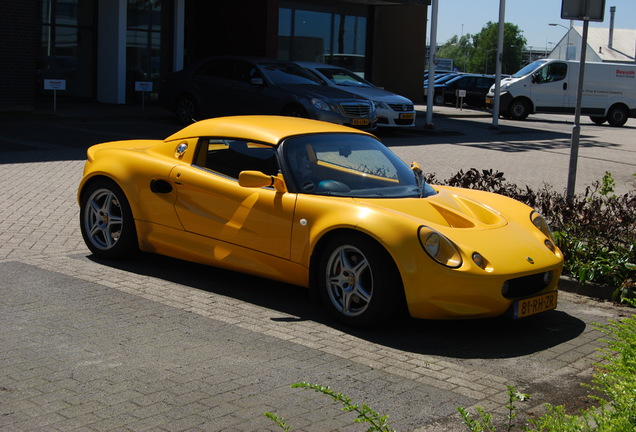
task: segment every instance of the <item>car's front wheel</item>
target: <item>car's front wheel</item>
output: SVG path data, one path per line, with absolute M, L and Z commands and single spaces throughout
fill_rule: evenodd
M 110 259 L 122 258 L 130 255 L 138 250 L 137 236 L 133 216 L 128 202 L 121 188 L 114 181 L 107 179 L 98 179 L 87 186 L 81 195 L 80 208 L 80 223 L 82 236 L 86 244 L 93 254 L 101 258 Z
M 382 246 L 370 238 L 352 233 L 336 236 L 329 241 L 320 260 L 320 293 L 324 303 L 332 315 L 339 321 L 349 326 L 360 327 L 373 326 L 389 320 L 398 312 L 403 300 L 403 291 L 401 279 L 391 257 Z
M 509 112 L 508 113 L 511 119 L 516 120 L 525 120 L 530 113 L 530 108 L 529 103 L 522 99 L 517 99 L 512 102 L 509 108 Z

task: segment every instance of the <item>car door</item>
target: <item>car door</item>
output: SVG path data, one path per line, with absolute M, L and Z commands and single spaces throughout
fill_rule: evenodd
M 239 186 L 237 178 L 241 170 L 255 170 L 274 175 L 278 172 L 278 163 L 276 157 L 276 149 L 270 146 L 243 140 L 201 138 L 195 164 L 188 166 L 182 166 L 172 172 L 171 177 L 177 189 L 176 211 L 186 231 L 289 260 L 292 221 L 296 198 L 296 194 L 276 192 L 272 187 L 254 188 L 247 188 Z
M 555 62 L 547 64 L 534 73 L 532 79 L 530 94 L 535 106 L 535 111 L 540 112 L 564 112 L 568 91 L 567 69 L 568 65 L 564 62 Z
M 280 114 L 284 101 L 282 100 L 285 96 L 289 99 L 288 95 L 281 96 L 279 90 L 269 84 L 263 76 L 256 63 L 247 60 L 239 59 L 232 59 L 232 73 L 231 77 L 232 81 L 232 90 L 234 95 L 237 114 Z

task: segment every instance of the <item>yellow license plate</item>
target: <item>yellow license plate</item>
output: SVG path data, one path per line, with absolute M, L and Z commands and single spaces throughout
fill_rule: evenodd
M 514 303 L 514 318 L 521 318 L 543 312 L 557 308 L 557 291 L 526 299 L 519 300 Z
M 369 124 L 369 120 L 367 119 L 353 119 L 352 121 L 352 125 L 361 126 L 365 126 Z
M 399 116 L 400 119 L 406 120 L 406 119 L 410 120 L 414 118 L 414 114 L 412 113 L 401 113 Z

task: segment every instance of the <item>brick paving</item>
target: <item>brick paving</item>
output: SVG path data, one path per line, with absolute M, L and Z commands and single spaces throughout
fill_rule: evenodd
M 352 422 L 356 415 L 340 411 L 340 405 L 313 391 L 289 388 L 291 383 L 305 381 L 326 385 L 389 416 L 389 424 L 400 431 L 465 431 L 455 407 L 484 407 L 502 416 L 508 384 L 534 396 L 522 410 L 539 412 L 544 402 L 569 404 L 573 409 L 589 404 L 579 383 L 590 378 L 602 342 L 592 323 L 615 319 L 631 311 L 562 291 L 558 310 L 514 323 L 504 319 L 450 322 L 407 320 L 374 332 L 351 330 L 334 323 L 299 288 L 158 256 L 142 256 L 130 262 L 105 262 L 94 259 L 83 244 L 79 230 L 76 190 L 81 175 L 85 148 L 92 143 L 115 139 L 165 136 L 179 128 L 170 118 L 149 108 L 149 112 L 112 114 L 94 119 L 84 112 L 12 122 L 0 118 L 0 177 L 3 186 L 0 207 L 0 431 L 272 431 L 281 429 L 262 415 L 266 411 L 276 412 L 298 431 L 359 431 L 367 428 Z M 465 111 L 463 120 L 450 123 L 455 112 L 446 108 L 436 131 L 402 132 L 382 137 L 402 158 L 423 161 L 439 173 L 455 173 L 458 166 L 493 167 L 523 180 L 538 177 L 561 188 L 558 163 L 568 150 L 553 136 L 564 135 L 569 125 L 562 122 L 534 122 L 519 132 L 517 123 L 506 123 L 503 131 L 490 130 L 482 113 Z M 625 129 L 596 128 L 593 134 L 584 128 L 586 144 L 581 148 L 583 182 L 609 169 L 620 182 L 619 188 L 631 188 L 628 173 L 636 171 L 634 145 L 627 139 L 635 128 L 632 119 Z

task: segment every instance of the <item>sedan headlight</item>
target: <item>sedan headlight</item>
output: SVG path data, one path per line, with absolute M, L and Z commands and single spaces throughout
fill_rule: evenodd
M 316 108 L 326 111 L 330 111 L 332 110 L 330 105 L 321 99 L 313 98 L 312 97 L 311 102 Z
M 373 101 L 373 103 L 376 109 L 382 109 L 387 110 L 390 108 L 383 102 L 377 101 Z
M 440 233 L 426 226 L 421 226 L 418 230 L 419 241 L 423 248 L 429 256 L 439 263 L 447 267 L 454 268 L 459 268 L 462 264 L 462 259 L 458 249 L 452 242 Z

